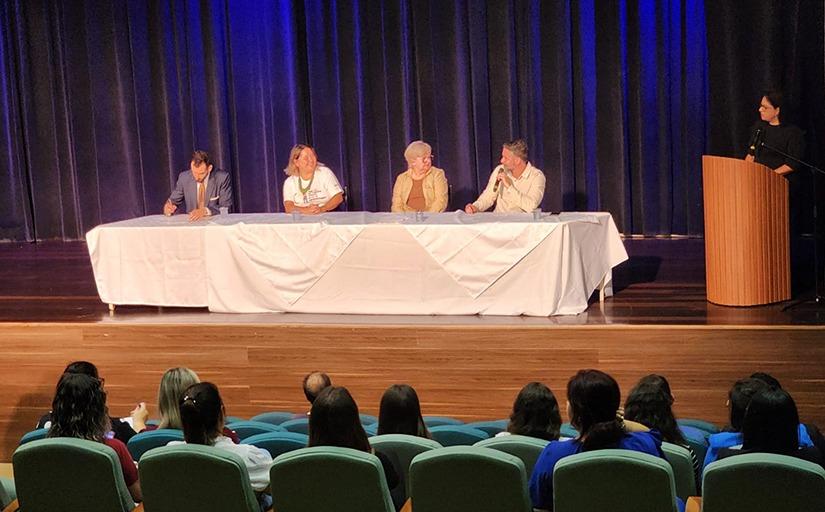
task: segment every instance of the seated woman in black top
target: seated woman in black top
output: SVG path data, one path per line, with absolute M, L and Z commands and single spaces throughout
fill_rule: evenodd
M 780 112 L 783 101 L 783 97 L 780 91 L 767 91 L 761 100 L 759 109 L 760 120 L 751 127 L 750 142 L 745 160 L 760 163 L 774 170 L 779 174 L 786 174 L 795 170 L 798 166 L 797 162 L 769 148 L 775 148 L 796 158 L 802 158 L 804 151 L 804 142 L 802 130 L 793 125 L 780 123 Z
M 800 447 L 798 436 L 799 417 L 795 403 L 790 395 L 784 390 L 767 388 L 762 390 L 753 396 L 747 408 L 742 426 L 743 442 L 741 449 L 725 448 L 719 451 L 719 458 L 745 453 L 771 453 L 790 456 L 810 461 L 825 467 L 825 460 L 819 450 L 814 447 Z
M 396 510 L 400 510 L 406 500 L 405 484 L 400 477 L 397 468 L 398 462 L 393 460 L 386 454 L 372 449 L 369 443 L 368 438 L 360 422 L 359 411 L 356 403 L 345 387 L 329 386 L 321 391 L 313 403 L 309 419 L 309 439 L 308 446 L 332 446 L 349 448 L 375 454 L 381 462 L 386 480 Z
M 506 430 L 506 434 L 522 435 L 552 441 L 558 440 L 560 436 L 561 418 L 557 400 L 552 391 L 545 384 L 538 382 L 531 382 L 524 386 L 515 399 Z M 501 433 L 497 435 L 507 435 Z
M 426 438 L 431 438 L 422 416 L 419 399 L 414 389 L 406 384 L 396 384 L 389 387 L 384 393 L 381 400 L 377 433 L 381 435 L 386 434 L 403 434 Z

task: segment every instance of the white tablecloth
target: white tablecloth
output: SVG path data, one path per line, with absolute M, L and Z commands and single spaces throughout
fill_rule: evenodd
M 185 215 L 166 217 L 158 215 L 98 226 L 86 235 L 100 298 L 106 303 L 175 306 L 206 306 L 214 312 L 288 312 L 380 314 L 474 314 L 543 316 L 580 313 L 586 309 L 588 298 L 601 282 L 609 283 L 612 268 L 628 258 L 612 218 L 609 213 L 580 213 L 544 214 L 537 220 L 530 214 L 426 214 L 423 221 L 410 214 L 352 212 L 296 217 L 284 214 L 245 214 L 218 216 L 191 224 Z

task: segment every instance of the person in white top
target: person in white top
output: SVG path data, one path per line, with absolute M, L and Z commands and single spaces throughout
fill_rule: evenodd
M 465 213 L 472 214 L 487 210 L 495 204 L 494 213 L 504 213 L 531 212 L 541 204 L 544 194 L 546 180 L 544 174 L 538 169 L 531 165 L 528 159 L 528 148 L 526 143 L 522 138 L 503 144 L 500 163 L 493 171 L 486 187 L 477 200 L 465 206 Z
M 185 390 L 179 406 L 185 441 L 171 441 L 169 445 L 182 444 L 186 443 L 210 446 L 236 454 L 243 460 L 248 471 L 251 486 L 256 492 L 261 493 L 269 488 L 269 468 L 272 462 L 272 458 L 268 451 L 252 445 L 240 444 L 234 444 L 231 439 L 223 435 L 225 413 L 224 406 L 217 387 L 213 384 L 208 382 L 200 382 L 190 386 Z M 267 495 L 262 501 L 271 499 Z
M 334 210 L 343 202 L 343 190 L 336 177 L 329 168 L 318 162 L 314 149 L 308 145 L 298 144 L 293 147 L 290 153 L 289 162 L 284 172 L 289 176 L 284 183 L 283 190 L 283 200 L 286 213 L 299 212 L 303 214 L 318 214 Z

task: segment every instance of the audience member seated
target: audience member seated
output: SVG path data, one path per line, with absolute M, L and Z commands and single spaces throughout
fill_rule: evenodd
M 513 434 L 534 437 L 551 441 L 558 440 L 560 435 L 561 419 L 558 403 L 556 398 L 550 389 L 541 382 L 531 382 L 522 388 L 515 399 L 506 431 L 499 433 L 496 437 Z
M 148 425 L 141 431 L 149 431 L 161 428 L 183 430 L 179 405 L 184 392 L 189 387 L 200 382 L 198 375 L 191 369 L 184 367 L 175 367 L 167 370 L 162 377 L 158 393 L 158 408 L 160 416 L 160 422 L 156 425 Z M 223 427 L 223 435 L 231 439 L 235 444 L 239 444 L 240 440 L 236 433 L 228 428 Z
M 200 382 L 187 387 L 179 404 L 179 413 L 182 423 L 185 441 L 172 441 L 168 445 L 184 444 L 184 443 L 210 446 L 238 455 L 245 463 L 249 476 L 251 485 L 258 496 L 263 511 L 271 506 L 271 497 L 263 492 L 269 488 L 269 468 L 273 459 L 268 451 L 253 445 L 236 444 L 229 438 L 222 434 L 224 428 L 225 410 L 218 388 L 210 382 Z
M 126 443 L 137 432 L 145 428 L 145 420 L 148 415 L 145 403 L 141 402 L 135 409 L 131 411 L 132 425 L 118 418 L 110 417 L 111 429 L 114 433 L 114 438 Z M 64 373 L 83 374 L 100 380 L 102 386 L 105 379 L 101 379 L 97 368 L 93 363 L 86 361 L 76 361 L 71 363 L 64 369 Z M 39 419 L 36 428 L 50 428 L 52 421 L 52 410 Z
M 825 438 L 817 426 L 809 423 L 800 423 L 798 434 L 800 441 L 800 447 L 813 445 L 825 456 Z M 783 389 L 778 379 L 767 373 L 763 372 L 755 372 L 749 377 L 760 380 L 764 382 L 772 389 Z M 810 444 L 807 442 L 810 438 Z
M 719 459 L 739 454 L 763 452 L 790 456 L 810 461 L 825 467 L 825 460 L 822 453 L 814 446 L 800 447 L 798 434 L 799 418 L 795 403 L 790 395 L 780 388 L 769 387 L 756 393 L 751 399 L 746 411 L 742 427 L 742 448 L 724 448 L 719 451 Z
M 430 434 L 423 419 L 417 394 L 411 386 L 404 384 L 395 384 L 386 389 L 382 397 L 380 404 L 378 427 L 377 431 L 378 435 L 387 434 L 404 434 L 431 439 Z
M 137 469 L 124 443 L 110 436 L 110 421 L 106 404 L 106 395 L 100 379 L 81 373 L 64 373 L 58 384 L 52 407 L 52 422 L 48 432 L 48 437 L 69 437 L 89 440 L 105 444 L 115 451 L 119 459 L 126 486 L 135 502 L 142 501 L 142 497 Z
M 661 439 L 656 431 L 640 432 L 629 432 L 625 430 L 622 419 L 616 414 L 620 404 L 620 390 L 617 382 L 609 375 L 601 371 L 589 369 L 580 371 L 569 380 L 567 387 L 567 413 L 572 425 L 580 432 L 579 437 L 569 440 L 552 442 L 547 445 L 537 460 L 529 484 L 530 496 L 535 509 L 553 510 L 553 472 L 557 462 L 562 458 L 582 452 L 604 449 L 624 449 L 636 451 L 664 458 L 661 448 Z
M 318 395 L 322 390 L 332 385 L 330 377 L 325 373 L 317 371 L 313 371 L 305 376 L 302 382 L 302 386 L 305 397 L 311 406 Z M 307 411 L 306 415 L 302 414 L 296 415 L 296 418 L 308 416 L 311 412 Z
M 688 444 L 678 425 L 672 409 L 674 399 L 668 381 L 661 375 L 651 374 L 642 378 L 630 392 L 625 402 L 624 413 L 625 420 L 634 421 L 659 432 L 663 441 L 682 446 L 690 451 L 697 485 L 701 482 L 701 467 L 695 451 Z
M 330 386 L 323 389 L 313 402 L 309 423 L 309 439 L 308 446 L 332 446 L 348 448 L 372 453 L 378 457 L 383 467 L 387 484 L 393 499 L 396 510 L 400 510 L 406 499 L 405 484 L 399 476 L 398 461 L 393 461 L 390 455 L 371 448 L 366 434 L 360 421 L 359 411 L 356 403 L 346 388 Z

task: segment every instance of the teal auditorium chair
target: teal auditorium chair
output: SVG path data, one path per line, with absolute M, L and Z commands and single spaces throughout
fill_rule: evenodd
M 140 461 L 143 454 L 151 449 L 167 445 L 170 441 L 184 441 L 184 436 L 183 431 L 175 429 L 155 429 L 157 430 L 145 431 L 137 434 L 130 438 L 127 444 L 127 447 L 134 461 Z
M 287 452 L 306 447 L 308 443 L 308 435 L 299 433 L 283 431 L 277 432 L 270 432 L 254 435 L 243 439 L 241 443 L 253 445 L 268 451 L 273 458 Z
M 681 419 L 677 419 L 677 423 L 680 427 L 683 426 L 693 427 L 708 433 L 709 434 L 713 434 L 718 433 L 722 430 L 718 426 L 710 422 L 704 420 L 698 419 L 694 419 L 685 418 Z
M 309 419 L 306 417 L 285 421 L 279 426 L 288 431 L 293 432 L 308 434 L 309 432 Z
M 676 493 L 679 498 L 686 501 L 689 497 L 698 495 L 696 478 L 690 452 L 687 448 L 672 443 L 662 442 L 662 450 L 666 458 L 671 465 L 673 471 Z
M 702 512 L 752 512 L 771 511 L 794 512 L 825 510 L 825 470 L 819 465 L 803 460 L 787 456 L 764 453 L 753 453 L 737 455 L 714 462 L 706 466 L 703 477 L 703 489 Z
M 319 446 L 293 451 L 279 456 L 270 467 L 270 477 L 272 485 L 273 510 L 280 512 L 303 512 L 321 510 L 341 512 L 395 512 L 380 460 L 375 455 L 347 448 Z
M 12 479 L 4 477 L 0 477 L 0 510 L 4 509 L 16 499 L 17 499 L 15 486 Z
M 560 428 L 560 436 L 566 438 L 576 438 L 579 434 L 577 430 L 569 423 L 563 423 Z
M 429 429 L 432 439 L 444 446 L 470 446 L 482 440 L 490 438 L 485 431 L 469 427 L 465 425 L 441 425 Z
M 361 424 L 365 426 L 368 425 L 372 424 L 376 424 L 378 423 L 378 419 L 376 416 L 368 414 L 361 413 L 359 416 Z
M 517 457 L 523 462 L 527 476 L 531 475 L 536 462 L 539 456 L 549 442 L 548 440 L 519 435 L 506 435 L 508 436 L 495 437 L 477 442 L 474 446 L 498 450 L 512 455 Z
M 422 453 L 435 449 L 442 448 L 442 445 L 433 440 L 404 434 L 384 434 L 374 436 L 369 438 L 369 442 L 373 448 L 388 454 L 394 454 L 400 466 L 401 475 L 406 486 L 407 495 L 409 496 L 409 468 L 414 457 Z
M 706 432 L 700 429 L 688 426 L 680 426 L 679 428 L 688 444 L 694 451 L 697 457 L 700 462 L 704 461 L 708 446 L 708 440 L 709 434 Z
M 423 416 L 424 424 L 429 428 L 438 426 L 449 425 L 465 425 L 462 421 L 454 418 L 442 416 Z
M 28 432 L 22 436 L 19 444 L 22 445 L 35 440 L 45 439 L 49 430 L 45 428 L 41 428 Z
M 273 424 L 274 425 L 279 425 L 284 422 L 295 418 L 296 415 L 294 413 L 285 411 L 271 411 L 269 412 L 261 413 L 251 418 L 252 421 L 256 421 Z
M 417 456 L 413 459 L 410 469 L 410 494 L 414 512 L 528 512 L 532 511 L 527 489 L 527 477 L 524 466 L 519 458 L 499 451 L 485 448 L 462 446 L 431 450 Z
M 145 454 L 139 464 L 139 472 L 145 510 L 153 512 L 192 512 L 215 511 L 260 512 L 260 507 L 251 485 L 244 461 L 236 454 L 209 446 L 197 445 L 176 445 L 153 449 Z
M 19 447 L 13 454 L 13 467 L 18 503 L 22 511 L 68 510 L 90 512 L 124 512 L 133 510 L 135 505 L 126 486 L 118 457 L 113 449 L 101 443 L 73 438 L 51 438 L 30 442 Z
M 271 432 L 285 431 L 286 429 L 279 425 L 274 425 L 270 423 L 248 420 L 244 420 L 227 424 L 226 427 L 235 432 L 239 439 L 243 440 L 244 439 L 251 436 L 264 433 Z
M 642 511 L 677 512 L 674 478 L 670 464 L 662 458 L 630 450 L 604 449 L 581 453 L 560 459 L 554 468 L 553 479 L 554 512 L 635 512 Z
M 500 420 L 484 421 L 479 421 L 466 424 L 469 427 L 485 431 L 490 436 L 494 436 L 497 434 L 506 430 L 509 420 L 505 419 Z
M 363 425 L 363 427 L 367 435 L 371 437 L 377 435 L 378 425 L 378 423 L 372 423 L 374 424 Z

